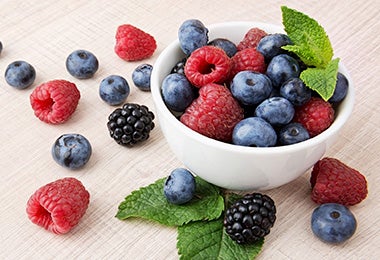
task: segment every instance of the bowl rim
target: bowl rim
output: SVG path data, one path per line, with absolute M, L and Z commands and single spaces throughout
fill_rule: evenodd
M 347 78 L 349 83 L 349 89 L 347 95 L 343 101 L 339 104 L 339 108 L 345 107 L 345 110 L 339 109 L 336 111 L 334 121 L 331 126 L 318 135 L 307 140 L 299 143 L 289 145 L 270 147 L 249 147 L 237 145 L 216 140 L 205 136 L 189 128 L 180 122 L 167 107 L 162 99 L 161 90 L 161 86 L 163 78 L 160 81 L 160 75 L 166 72 L 167 74 L 171 71 L 164 71 L 163 66 L 165 63 L 165 58 L 172 53 L 180 51 L 179 39 L 175 39 L 159 55 L 154 64 L 151 75 L 151 91 L 155 107 L 162 112 L 160 116 L 163 116 L 177 129 L 185 136 L 197 142 L 219 149 L 228 150 L 235 153 L 256 154 L 277 154 L 287 152 L 293 152 L 306 149 L 324 142 L 339 131 L 347 121 L 353 111 L 355 94 L 353 81 L 348 70 L 340 60 L 339 65 L 339 72 L 343 73 Z M 283 30 L 280 26 L 268 23 L 244 21 L 233 21 L 231 22 L 217 23 L 207 26 L 209 32 L 226 27 L 247 26 L 263 28 L 272 28 L 274 31 L 283 32 Z

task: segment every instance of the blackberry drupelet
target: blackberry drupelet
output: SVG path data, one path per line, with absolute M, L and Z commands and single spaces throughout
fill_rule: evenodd
M 268 234 L 276 219 L 276 208 L 273 200 L 269 196 L 258 193 L 246 194 L 242 199 L 235 202 L 227 209 L 224 220 L 224 224 L 227 234 L 235 241 L 240 244 L 254 243 Z
M 153 129 L 155 125 L 153 121 L 154 119 L 154 114 L 145 105 L 141 105 L 133 103 L 126 103 L 120 108 L 115 109 L 109 116 L 107 125 L 110 135 L 118 144 L 128 146 L 132 146 L 137 143 L 144 141 L 149 138 L 149 132 Z

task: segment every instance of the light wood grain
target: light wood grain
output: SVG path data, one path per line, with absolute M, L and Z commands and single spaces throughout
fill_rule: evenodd
M 153 63 L 160 53 L 177 35 L 177 28 L 187 18 L 197 18 L 207 24 L 225 21 L 247 20 L 281 24 L 281 3 L 297 9 L 317 19 L 329 35 L 336 54 L 348 68 L 355 83 L 356 103 L 353 115 L 345 126 L 340 139 L 326 154 L 337 158 L 362 172 L 368 180 L 369 197 L 360 204 L 351 208 L 359 223 L 357 231 L 350 241 L 337 246 L 324 244 L 314 237 L 310 228 L 310 215 L 316 205 L 310 199 L 309 172 L 287 185 L 266 192 L 276 200 L 278 211 L 278 219 L 257 259 L 379 259 L 380 229 L 379 189 L 380 111 L 379 105 L 380 95 L 379 67 L 380 49 L 380 25 L 379 18 L 380 4 L 378 0 L 362 1 L 314 1 L 215 1 L 173 1 L 118 1 L 73 1 L 1 0 L 0 5 L 0 39 L 5 47 L 0 57 L 0 170 L 1 174 L 0 195 L 0 259 L 178 259 L 176 244 L 176 230 L 147 221 L 139 220 L 120 221 L 115 218 L 118 204 L 133 190 L 151 183 L 181 164 L 174 156 L 165 141 L 158 125 L 145 145 L 130 149 L 119 146 L 108 136 L 106 125 L 107 116 L 114 109 L 101 101 L 98 95 L 98 87 L 101 80 L 112 73 L 124 76 L 130 83 L 132 90 L 128 100 L 145 104 L 154 110 L 151 94 L 134 88 L 131 78 L 132 70 L 142 62 L 129 63 L 119 59 L 113 51 L 115 30 L 119 24 L 130 23 L 152 34 L 157 40 L 158 48 L 153 57 L 143 62 Z M 25 213 L 26 201 L 37 188 L 51 181 L 67 176 L 74 176 L 81 180 L 91 193 L 91 202 L 87 212 L 77 227 L 67 234 L 60 236 L 51 234 L 30 222 Z M 63 125 L 53 126 L 40 122 L 34 115 L 29 103 L 29 96 L 35 86 L 43 82 L 60 77 L 76 83 L 82 94 L 82 99 L 73 117 Z M 93 156 L 85 168 L 75 172 L 64 169 L 54 162 L 49 152 L 54 140 L 62 133 L 80 132 L 89 139 L 93 147 Z M 66 72 L 64 63 L 68 54 L 79 47 L 94 52 L 99 59 L 100 67 L 94 78 L 86 80 L 76 80 Z M 16 90 L 7 85 L 3 77 L 6 66 L 11 62 L 20 59 L 28 61 L 35 67 L 37 74 L 36 82 L 30 89 Z

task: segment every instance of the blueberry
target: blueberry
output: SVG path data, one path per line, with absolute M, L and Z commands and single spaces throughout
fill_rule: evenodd
M 266 75 L 259 73 L 251 71 L 242 71 L 236 74 L 231 83 L 231 91 L 232 95 L 244 105 L 254 105 L 258 104 L 267 98 L 268 98 L 272 91 L 272 84 L 270 80 Z
M 229 40 L 224 38 L 216 38 L 208 43 L 208 45 L 210 45 L 218 47 L 224 50 L 226 53 L 230 58 L 235 55 L 238 50 L 236 44 Z
M 311 227 L 314 234 L 320 239 L 325 242 L 334 244 L 341 243 L 349 239 L 354 234 L 356 230 L 357 224 L 355 217 L 349 209 L 343 205 L 334 203 L 327 203 L 321 205 L 314 210 L 312 214 L 311 223 Z
M 274 33 L 276 34 L 270 34 L 266 36 L 263 37 L 259 42 L 257 46 L 257 50 L 264 56 L 266 62 L 268 63 L 274 57 L 280 54 L 284 54 L 287 51 L 281 48 L 282 46 L 291 45 L 292 43 L 288 35 L 279 33 Z
M 185 72 L 184 74 L 184 69 L 186 62 L 187 58 L 184 58 L 182 59 L 175 64 L 170 73 L 176 73 L 183 74 L 184 76 Z
M 28 63 L 29 62 L 21 61 L 15 61 L 8 65 L 5 72 L 5 79 L 6 81 L 9 85 L 18 89 L 24 89 L 32 85 L 36 77 L 36 72 L 33 66 Z
M 345 97 L 347 95 L 348 89 L 348 80 L 345 75 L 339 72 L 338 72 L 337 76 L 337 80 L 335 88 L 333 95 L 328 101 L 332 103 L 338 103 L 342 101 Z
M 295 78 L 299 77 L 300 73 L 300 69 L 299 64 L 296 59 L 286 54 L 280 54 L 272 58 L 268 65 L 266 73 L 268 77 L 272 80 L 272 83 L 274 87 L 279 88 L 283 83 L 291 78 Z
M 301 106 L 307 103 L 310 99 L 312 95 L 312 92 L 310 88 L 308 88 L 300 78 L 291 78 L 281 85 L 280 90 L 280 95 L 287 99 L 295 106 Z
M 122 77 L 117 75 L 110 75 L 101 81 L 99 89 L 99 94 L 102 100 L 109 104 L 110 105 L 119 105 L 124 102 L 129 95 L 130 93 L 130 88 L 128 83 L 125 78 Z
M 265 100 L 256 107 L 255 111 L 255 115 L 265 120 L 274 126 L 285 125 L 289 123 L 293 118 L 295 111 L 293 105 L 286 99 L 282 97 L 272 97 Z
M 195 193 L 196 184 L 195 179 L 191 172 L 186 169 L 182 168 L 175 168 L 171 173 L 166 180 L 164 186 L 164 194 L 168 202 L 174 204 L 183 204 L 190 201 L 193 197 Z
M 181 49 L 187 56 L 191 54 L 194 50 L 200 47 L 207 45 L 208 39 L 208 30 L 200 20 L 194 19 L 190 19 L 183 22 L 179 28 L 178 33 L 178 37 Z
M 278 135 L 278 140 L 281 145 L 288 145 L 298 143 L 306 140 L 310 138 L 308 131 L 304 128 L 302 124 L 298 123 L 289 123 L 280 129 Z
M 69 55 L 66 60 L 66 68 L 69 73 L 74 77 L 80 79 L 87 79 L 93 77 L 93 76 L 98 69 L 99 64 L 97 59 L 94 54 L 86 50 L 76 50 Z
M 0 42 L 0 55 L 3 49 L 3 45 L 1 41 Z
M 176 73 L 173 73 L 166 76 L 163 81 L 162 86 L 162 93 L 163 99 L 168 108 L 172 110 L 177 112 L 181 112 L 185 110 L 191 103 L 195 99 L 194 88 L 191 84 L 187 79 L 185 75 Z
M 232 139 L 233 144 L 244 146 L 255 147 L 268 147 L 275 146 L 277 140 L 277 136 L 275 131 L 269 123 L 263 119 L 258 117 L 249 117 L 244 119 L 237 123 L 233 130 Z
M 137 67 L 134 70 L 132 74 L 132 80 L 137 88 L 138 88 L 143 91 L 149 91 L 151 90 L 150 85 L 151 74 L 153 67 L 152 65 L 148 64 L 142 64 Z
M 56 140 L 52 147 L 52 155 L 54 160 L 60 165 L 67 168 L 72 169 L 78 169 L 84 166 L 89 160 L 92 153 L 92 149 L 91 145 L 87 139 L 83 136 L 79 134 L 63 134 Z

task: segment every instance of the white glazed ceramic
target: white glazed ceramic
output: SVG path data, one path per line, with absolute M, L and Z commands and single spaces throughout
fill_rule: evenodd
M 224 188 L 234 190 L 265 190 L 281 186 L 292 181 L 303 174 L 317 162 L 337 139 L 339 132 L 351 114 L 354 103 L 354 91 L 352 81 L 346 68 L 341 63 L 339 69 L 349 79 L 349 91 L 345 99 L 341 104 L 334 123 L 326 130 L 317 136 L 300 143 L 286 146 L 265 148 L 247 147 L 224 143 L 201 135 L 182 124 L 166 107 L 161 96 L 161 84 L 165 76 L 169 74 L 172 68 L 184 55 L 180 49 L 178 39 L 163 50 L 154 65 L 151 77 L 151 90 L 160 127 L 169 145 L 174 153 L 185 166 L 196 175 L 211 183 Z M 268 24 L 252 22 L 229 22 L 208 26 L 210 40 L 218 37 L 227 38 L 237 43 L 242 39 L 247 31 L 253 27 L 258 27 L 269 33 L 284 32 L 281 27 Z

